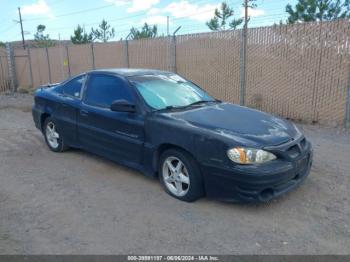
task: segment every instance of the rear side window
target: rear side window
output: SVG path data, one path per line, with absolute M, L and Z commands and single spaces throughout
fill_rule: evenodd
M 85 78 L 85 75 L 82 75 L 71 80 L 64 84 L 63 89 L 63 93 L 70 96 L 77 97 L 77 98 L 80 97 L 80 94 L 83 82 Z
M 86 104 L 101 107 L 109 108 L 114 101 L 123 99 L 127 101 L 132 102 L 133 100 L 130 91 L 123 81 L 119 78 L 114 76 L 106 75 L 99 75 L 91 74 L 88 79 L 87 88 L 85 92 L 85 96 L 84 100 Z

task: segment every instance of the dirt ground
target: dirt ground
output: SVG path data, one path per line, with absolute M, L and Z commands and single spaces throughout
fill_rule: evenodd
M 157 254 L 350 254 L 350 132 L 341 129 L 301 126 L 308 138 L 312 141 L 315 153 L 313 169 L 309 177 L 301 187 L 283 197 L 266 204 L 253 205 L 231 204 L 205 199 L 189 204 L 174 199 L 163 192 L 157 180 L 147 178 L 140 173 L 79 150 L 73 150 L 60 154 L 49 151 L 40 132 L 33 125 L 30 109 L 33 97 L 27 95 L 17 95 L 16 97 L 0 96 L 0 254 L 118 254 L 122 253 Z

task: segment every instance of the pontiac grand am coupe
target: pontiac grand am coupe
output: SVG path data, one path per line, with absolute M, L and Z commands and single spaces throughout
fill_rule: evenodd
M 295 188 L 308 176 L 312 162 L 312 148 L 310 143 L 292 122 L 255 110 L 229 103 L 222 102 L 212 97 L 195 84 L 173 73 L 155 70 L 129 69 L 107 69 L 86 72 L 61 83 L 40 88 L 36 91 L 32 111 L 36 127 L 42 131 L 49 149 L 55 152 L 62 152 L 70 147 L 83 149 L 136 169 L 149 176 L 158 177 L 167 193 L 178 199 L 190 202 L 204 196 L 212 197 L 226 201 L 247 202 L 267 201 Z

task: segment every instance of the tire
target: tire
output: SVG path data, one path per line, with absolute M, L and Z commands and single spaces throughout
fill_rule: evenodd
M 43 134 L 45 138 L 46 143 L 50 150 L 54 152 L 61 152 L 65 151 L 69 148 L 64 142 L 62 135 L 60 135 L 59 128 L 56 121 L 50 117 L 47 117 L 44 122 L 43 129 Z M 50 128 L 51 132 L 49 130 Z
M 171 196 L 180 200 L 188 202 L 192 202 L 204 196 L 204 191 L 203 180 L 197 163 L 193 157 L 185 151 L 177 149 L 169 149 L 162 153 L 160 157 L 158 168 L 158 172 L 160 181 L 163 186 L 164 190 Z M 180 160 L 183 166 L 179 165 Z

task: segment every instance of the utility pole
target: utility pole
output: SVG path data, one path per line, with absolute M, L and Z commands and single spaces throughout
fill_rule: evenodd
M 241 80 L 240 95 L 240 105 L 245 105 L 246 82 L 246 71 L 247 55 L 246 57 L 247 49 L 247 41 L 248 21 L 248 0 L 244 0 L 244 8 L 245 12 L 244 23 L 242 38 L 241 49 L 241 71 L 240 76 Z
M 169 16 L 167 16 L 167 36 L 170 36 L 169 23 Z
M 21 28 L 22 41 L 23 49 L 25 49 L 25 45 L 24 34 L 22 20 L 20 7 L 18 7 L 19 19 L 19 21 Z

